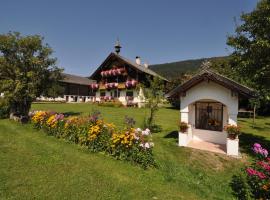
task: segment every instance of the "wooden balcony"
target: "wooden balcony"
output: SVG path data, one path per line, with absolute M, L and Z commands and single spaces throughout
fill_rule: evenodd
M 122 83 L 118 83 L 117 89 L 126 89 L 126 87 L 125 82 L 120 82 Z M 102 90 L 106 90 L 107 89 L 105 85 L 106 84 L 99 83 L 99 89 Z M 136 88 L 134 87 L 128 87 L 131 88 Z M 113 88 L 111 89 L 115 89 L 117 88 Z

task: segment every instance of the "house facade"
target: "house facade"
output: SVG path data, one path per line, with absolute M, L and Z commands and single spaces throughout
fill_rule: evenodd
M 147 64 L 142 65 L 139 57 L 136 57 L 135 61 L 132 61 L 119 55 L 119 52 L 117 53 L 112 52 L 89 78 L 96 81 L 96 83 L 90 85 L 91 90 L 95 95 L 93 100 L 96 102 L 109 101 L 118 101 L 127 106 L 135 106 L 142 107 L 145 103 L 145 99 L 142 88 L 142 84 L 145 86 L 150 85 L 148 80 L 154 77 L 158 77 L 166 82 L 167 80 L 153 71 L 149 69 Z
M 169 98 L 180 98 L 180 117 L 182 122 L 186 122 L 189 127 L 185 134 L 179 132 L 179 146 L 189 146 L 193 141 L 214 143 L 222 147 L 227 154 L 237 156 L 239 152 L 238 147 L 239 140 L 237 138 L 235 146 L 228 144 L 227 132 L 225 130 L 226 125 L 237 125 L 238 103 L 240 98 L 250 98 L 254 97 L 254 92 L 250 89 L 234 81 L 207 69 L 204 69 L 198 74 L 173 90 L 166 95 Z

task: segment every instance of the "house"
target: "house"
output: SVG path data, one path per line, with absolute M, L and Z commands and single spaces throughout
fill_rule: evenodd
M 168 98 L 180 98 L 180 117 L 182 122 L 186 122 L 189 126 L 187 133 L 183 133 L 179 132 L 179 146 L 186 146 L 226 153 L 229 155 L 238 156 L 239 150 L 239 139 L 235 139 L 235 141 L 231 141 L 227 137 L 227 133 L 224 129 L 225 126 L 229 125 L 237 125 L 238 103 L 240 98 L 254 98 L 254 91 L 228 78 L 210 70 L 205 67 L 197 74 L 190 79 L 169 92 L 166 96 Z
M 64 87 L 64 95 L 56 98 L 50 98 L 41 96 L 36 100 L 43 101 L 52 101 L 75 102 L 96 102 L 98 103 L 103 102 L 118 101 L 127 106 L 135 106 L 142 107 L 145 103 L 145 99 L 142 88 L 142 84 L 147 87 L 149 84 L 149 79 L 153 79 L 153 77 L 157 77 L 164 81 L 164 85 L 168 80 L 150 69 L 146 63 L 142 64 L 140 57 L 136 57 L 135 61 L 132 61 L 120 55 L 121 46 L 118 40 L 115 46 L 115 52 L 112 52 L 93 73 L 90 78 L 74 75 L 63 73 L 63 80 L 60 80 L 60 85 Z
M 144 105 L 145 99 L 141 85 L 149 85 L 149 78 L 157 77 L 163 80 L 165 85 L 167 79 L 161 76 L 150 69 L 149 69 L 147 64 L 142 64 L 140 57 L 136 57 L 135 61 L 132 61 L 124 57 L 119 54 L 121 47 L 118 40 L 115 46 L 115 52 L 110 53 L 109 55 L 102 63 L 94 72 L 90 77 L 91 79 L 96 81 L 96 83 L 91 84 L 90 87 L 92 91 L 92 94 L 94 94 L 93 101 L 97 102 L 108 101 L 120 101 L 123 105 L 130 106 L 136 106 L 140 107 Z
M 64 93 L 63 95 L 56 98 L 51 98 L 42 96 L 38 98 L 37 99 L 37 100 L 42 101 L 54 101 L 73 102 L 86 102 L 93 101 L 93 96 L 95 95 L 89 86 L 94 83 L 95 83 L 95 81 L 85 77 L 70 74 L 64 73 L 62 73 L 63 79 L 59 81 L 61 86 L 64 88 Z

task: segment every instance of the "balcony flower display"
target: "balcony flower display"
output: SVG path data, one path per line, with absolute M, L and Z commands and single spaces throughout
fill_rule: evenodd
M 125 68 L 115 68 L 113 69 L 101 71 L 101 76 L 104 77 L 115 76 L 123 74 L 125 72 Z
M 100 88 L 99 87 L 99 85 L 95 83 L 91 84 L 90 83 L 90 88 L 95 90 L 96 89 Z
M 134 80 L 130 80 L 126 81 L 125 85 L 127 89 L 128 88 L 131 88 L 136 86 L 137 85 L 137 81 L 133 79 Z
M 106 89 L 113 89 L 118 87 L 118 83 L 106 83 L 105 86 Z

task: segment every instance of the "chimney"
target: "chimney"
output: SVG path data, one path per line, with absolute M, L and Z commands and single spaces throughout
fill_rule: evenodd
M 144 64 L 145 69 L 146 67 L 147 69 L 149 65 L 146 61 Z
M 141 60 L 139 56 L 136 56 L 136 64 L 141 65 Z

